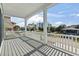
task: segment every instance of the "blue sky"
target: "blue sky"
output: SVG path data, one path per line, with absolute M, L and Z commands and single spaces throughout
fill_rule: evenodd
M 57 26 L 61 24 L 71 25 L 75 24 L 79 24 L 79 4 L 77 3 L 73 4 L 75 3 L 66 3 L 62 4 L 58 4 L 48 9 L 48 22 L 55 26 Z M 37 22 L 35 23 L 39 22 L 42 22 L 43 21 L 42 14 L 38 14 L 32 17 L 32 18 L 28 20 L 28 23 Z M 23 25 L 24 19 L 20 19 L 19 17 L 19 19 L 15 17 L 12 17 L 12 21 L 16 22 L 17 24 L 21 26 L 22 25 L 23 27 L 24 23 Z M 17 19 L 18 19 L 18 20 L 17 21 Z M 31 21 L 32 20 L 34 21 Z

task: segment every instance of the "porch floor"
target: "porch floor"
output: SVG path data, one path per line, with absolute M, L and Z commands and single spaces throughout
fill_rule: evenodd
M 70 56 L 70 54 L 64 52 L 49 46 L 38 41 L 32 39 L 28 37 L 22 36 L 23 37 L 19 37 L 7 39 L 2 42 L 1 51 L 1 56 Z

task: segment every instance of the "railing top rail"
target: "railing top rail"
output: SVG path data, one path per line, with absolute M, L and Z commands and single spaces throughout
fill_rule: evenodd
M 48 33 L 48 35 L 52 35 L 59 36 L 64 36 L 67 37 L 65 36 L 70 37 L 74 37 L 79 38 L 79 36 L 72 35 L 60 34 Z M 25 33 L 31 33 L 38 34 L 41 33 L 39 34 L 44 35 L 43 32 L 34 32 L 36 31 L 32 32 L 28 31 Z M 12 31 L 15 32 L 26 32 L 24 31 Z
M 75 37 L 79 38 L 79 36 L 71 35 L 62 34 L 58 34 L 48 33 L 48 34 L 60 36 L 64 36 L 71 37 Z

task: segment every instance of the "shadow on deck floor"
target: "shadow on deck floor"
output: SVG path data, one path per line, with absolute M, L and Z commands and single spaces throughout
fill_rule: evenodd
M 40 42 L 35 40 L 28 37 L 23 36 L 21 37 L 12 38 L 11 40 L 9 39 L 10 40 L 5 40 L 2 42 L 1 55 L 2 56 L 71 56 L 71 55 L 62 51 L 49 46 Z

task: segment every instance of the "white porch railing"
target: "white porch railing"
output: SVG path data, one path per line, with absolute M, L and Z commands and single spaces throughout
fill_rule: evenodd
M 58 34 L 48 33 L 48 37 L 47 40 L 48 38 L 47 42 L 48 40 L 47 44 L 49 45 L 58 47 L 70 52 L 77 54 L 79 54 L 79 46 L 78 48 L 79 42 L 79 36 L 69 35 L 62 34 Z M 26 36 L 30 37 L 34 39 L 35 39 L 44 43 L 45 40 L 43 36 L 43 32 L 26 32 Z
M 78 48 L 79 42 L 79 36 L 70 35 L 58 34 L 48 34 L 48 37 L 52 36 L 52 38 L 50 39 L 48 39 L 48 44 L 50 45 L 54 45 L 55 46 L 63 49 L 76 54 L 79 54 L 79 46 Z
M 79 54 L 79 36 L 70 35 L 58 34 L 48 33 L 48 39 L 47 37 L 48 41 L 47 44 L 51 46 L 55 46 L 65 50 L 69 52 L 76 53 L 74 54 Z M 21 36 L 25 35 L 26 36 L 34 39 L 40 41 L 44 43 L 44 39 L 45 40 L 43 36 L 43 32 L 29 32 L 31 31 L 23 32 L 20 31 L 18 32 L 22 35 Z M 11 34 L 10 33 L 10 35 L 11 35 Z M 13 34 L 12 33 L 12 35 L 13 35 Z M 16 36 L 16 35 L 15 34 L 15 36 Z

